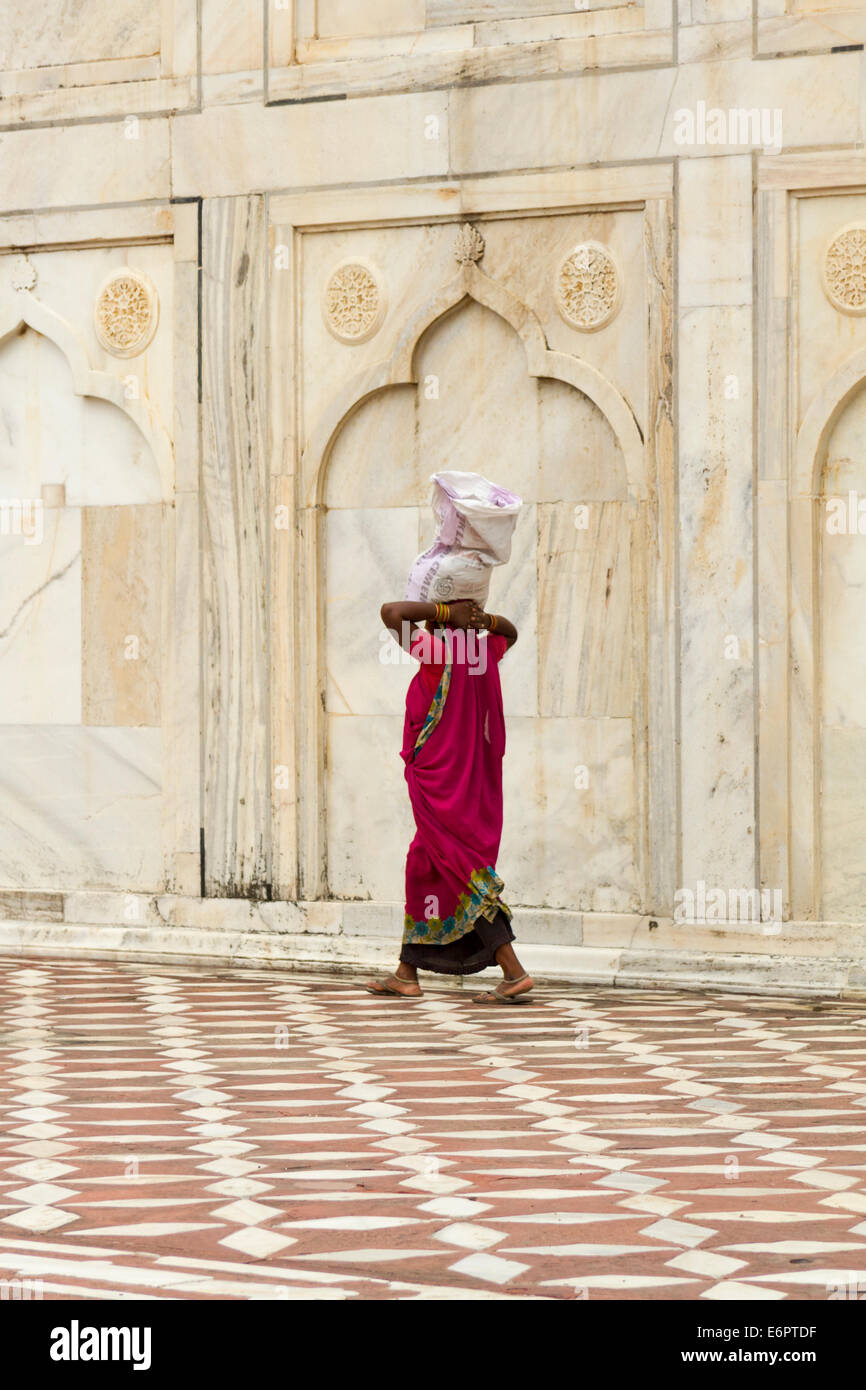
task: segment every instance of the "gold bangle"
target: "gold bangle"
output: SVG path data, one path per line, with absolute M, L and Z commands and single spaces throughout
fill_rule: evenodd
M 496 616 L 492 614 L 489 615 L 490 623 L 488 631 L 492 632 L 496 632 Z

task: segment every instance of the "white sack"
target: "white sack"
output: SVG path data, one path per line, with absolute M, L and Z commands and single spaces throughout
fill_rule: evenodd
M 433 545 L 414 560 L 404 598 L 419 601 L 445 602 L 472 598 L 483 608 L 488 595 L 491 570 L 510 558 L 512 536 L 522 502 L 519 497 L 478 474 L 450 471 L 432 475 L 431 503 L 439 524 L 438 535 Z

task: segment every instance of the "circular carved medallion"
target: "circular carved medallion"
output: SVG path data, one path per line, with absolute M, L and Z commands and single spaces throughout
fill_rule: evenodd
M 561 261 L 557 271 L 555 288 L 558 308 L 564 320 L 571 326 L 585 332 L 596 331 L 609 323 L 619 309 L 621 294 L 621 277 L 618 265 L 609 249 L 600 243 L 589 240 L 576 246 Z
M 111 273 L 104 281 L 97 295 L 94 313 L 95 331 L 100 344 L 114 356 L 125 358 L 137 355 L 145 349 L 152 339 L 158 323 L 159 305 L 156 289 L 147 276 L 128 267 L 124 267 Z
M 839 312 L 851 315 L 866 315 L 866 223 L 854 223 L 841 228 L 832 238 L 825 252 L 822 268 L 823 286 L 828 299 Z
M 359 344 L 371 338 L 380 328 L 386 313 L 386 299 L 381 275 L 371 264 L 359 258 L 353 258 L 340 263 L 331 273 L 324 288 L 322 303 L 324 319 L 331 333 L 340 341 L 351 344 Z

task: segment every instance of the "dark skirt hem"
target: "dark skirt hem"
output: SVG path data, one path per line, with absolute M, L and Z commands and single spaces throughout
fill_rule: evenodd
M 418 969 L 437 973 L 462 975 L 476 973 L 495 964 L 495 955 L 498 948 L 515 940 L 509 919 L 500 909 L 492 921 L 479 916 L 473 929 L 456 940 L 444 945 L 435 945 L 427 943 L 403 943 L 400 955 L 400 961 Z

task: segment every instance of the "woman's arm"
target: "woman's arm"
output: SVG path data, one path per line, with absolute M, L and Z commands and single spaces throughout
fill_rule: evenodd
M 409 651 L 419 623 L 426 621 L 435 622 L 441 611 L 445 610 L 445 621 L 457 628 L 479 628 L 485 626 L 483 610 L 468 599 L 445 605 L 429 602 L 402 600 L 383 604 L 380 611 L 382 620 L 397 641 L 405 650 Z
M 484 613 L 483 616 L 485 620 L 482 625 L 490 631 L 505 637 L 508 649 L 516 642 L 518 635 L 516 628 L 508 619 L 500 615 L 495 615 Z
M 380 613 L 383 622 L 397 642 L 408 652 L 411 648 L 411 643 L 417 629 L 417 625 L 426 620 L 434 620 L 437 612 L 437 605 L 433 603 L 403 600 L 383 604 Z

